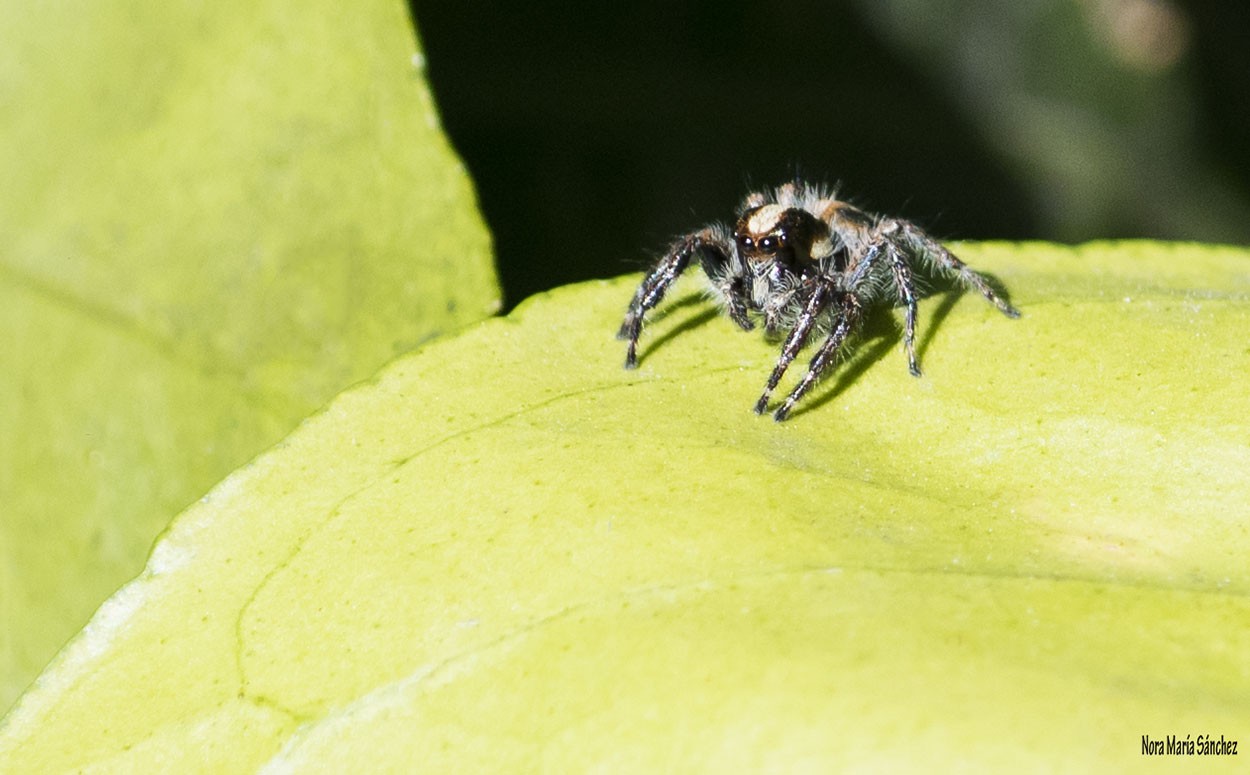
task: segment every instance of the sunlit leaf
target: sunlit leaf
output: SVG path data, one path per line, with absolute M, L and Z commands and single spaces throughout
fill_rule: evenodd
M 1230 249 L 1127 242 L 1083 247 L 964 245 L 962 255 L 1007 285 L 1025 316 L 1009 321 L 977 297 L 938 294 L 922 303 L 922 379 L 910 377 L 888 314 L 874 321 L 855 356 L 784 425 L 750 413 L 777 347 L 710 314 L 689 283 L 649 330 L 639 371 L 622 370 L 623 346 L 611 338 L 637 277 L 562 288 L 392 363 L 372 383 L 350 391 L 183 514 L 156 547 L 143 575 L 111 599 L 11 714 L 0 733 L 0 771 L 143 770 L 170 763 L 220 770 L 398 770 L 581 771 L 596 765 L 638 771 L 874 767 L 1019 769 L 1141 764 L 1142 735 L 1243 735 L 1250 723 L 1249 396 L 1239 378 L 1250 369 L 1250 254 Z
M 140 570 L 152 541 L 169 519 L 223 476 L 279 439 L 326 400 L 407 349 L 494 311 L 498 297 L 487 238 L 466 176 L 438 129 L 403 2 L 297 4 L 280 0 L 195 4 L 104 0 L 86 4 L 17 2 L 0 9 L 0 502 L 0 709 L 4 709 L 109 593 Z

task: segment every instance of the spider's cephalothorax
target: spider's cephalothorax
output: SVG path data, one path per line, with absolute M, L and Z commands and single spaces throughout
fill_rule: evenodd
M 659 304 L 668 289 L 694 258 L 698 261 L 730 318 L 746 331 L 754 327 L 753 317 L 761 317 L 768 333 L 788 330 L 780 357 L 754 410 L 764 413 L 772 392 L 815 330 L 825 331 L 825 339 L 813 357 L 807 373 L 773 414 L 781 422 L 835 359 L 842 345 L 860 324 L 867 309 L 882 304 L 905 306 L 904 343 L 912 375 L 920 374 L 915 352 L 915 328 L 917 309 L 915 272 L 950 274 L 963 286 L 974 288 L 1008 317 L 1020 316 L 985 280 L 909 220 L 869 215 L 817 187 L 797 182 L 746 197 L 732 231 L 718 222 L 677 240 L 642 282 L 632 300 L 618 336 L 628 341 L 626 368 L 637 366 L 637 344 L 646 312 Z

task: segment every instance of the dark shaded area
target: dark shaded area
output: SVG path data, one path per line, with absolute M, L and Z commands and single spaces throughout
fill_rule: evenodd
M 1194 34 L 1191 62 L 1194 72 L 1193 82 L 1198 100 L 1195 122 L 1204 147 L 1229 176 L 1229 182 L 1250 194 L 1250 3 L 1238 0 L 1218 1 L 1190 0 L 1181 4 L 1189 14 Z
M 1213 161 L 1230 192 L 1216 210 L 1231 224 L 1186 233 L 1115 206 L 1104 220 L 1074 217 L 1066 228 L 1035 206 L 1071 184 L 1013 158 L 1010 145 L 959 91 L 960 76 L 948 62 L 924 55 L 924 23 L 880 35 L 882 22 L 865 3 L 788 0 L 767 4 L 718 1 L 639 2 L 614 6 L 539 0 L 522 4 L 487 0 L 470 4 L 423 0 L 413 6 L 444 125 L 476 181 L 483 211 L 493 231 L 508 308 L 532 293 L 569 282 L 639 270 L 676 235 L 713 219 L 727 218 L 749 186 L 773 184 L 797 174 L 841 185 L 842 194 L 864 207 L 913 219 L 941 237 L 988 239 L 1141 236 L 1218 240 L 1239 239 L 1239 203 L 1250 200 L 1250 144 L 1246 143 L 1250 88 L 1244 5 L 1207 3 L 1189 13 L 1191 52 L 1159 86 L 1174 91 L 1176 81 L 1195 84 L 1195 145 L 1181 150 Z M 1078 11 L 1039 34 L 1083 35 Z M 1053 91 L 1056 72 L 1090 72 L 1080 60 L 1037 74 Z M 1086 103 L 1091 93 L 1115 93 L 1115 83 L 1073 83 Z M 1171 154 L 1171 135 L 1157 141 Z M 1009 56 L 1014 41 L 1002 40 L 1001 47 Z M 1087 57 L 1088 41 L 1072 49 Z M 1137 89 L 1143 76 L 1128 74 Z

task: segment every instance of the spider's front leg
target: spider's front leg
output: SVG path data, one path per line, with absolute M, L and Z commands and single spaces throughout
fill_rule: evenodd
M 754 408 L 761 415 L 766 409 L 769 396 L 806 342 L 816 321 L 829 305 L 836 300 L 840 307 L 834 327 L 822 348 L 813 359 L 804 378 L 773 415 L 777 422 L 785 420 L 795 404 L 811 387 L 829 365 L 841 344 L 859 323 L 861 305 L 858 293 L 862 287 L 872 276 L 872 271 L 882 252 L 877 245 L 871 244 L 841 283 L 823 278 L 817 282 L 783 348 L 782 355 L 770 376 L 766 389 Z
M 625 368 L 630 369 L 637 367 L 637 344 L 644 322 L 645 314 L 660 303 L 671 286 L 688 266 L 692 257 L 698 255 L 710 278 L 728 270 L 732 247 L 726 238 L 713 228 L 708 228 L 679 240 L 670 249 L 645 278 L 635 293 L 616 337 L 628 341 Z M 735 309 L 735 300 L 727 295 L 730 316 L 744 328 L 750 327 L 743 300 L 736 301 L 740 308 Z
M 769 378 L 765 388 L 754 408 L 755 414 L 761 414 L 766 410 L 771 392 L 776 388 L 788 368 L 806 343 L 817 320 L 824 310 L 833 292 L 831 285 L 819 280 L 813 288 L 793 328 L 785 341 L 781 354 Z
M 835 359 L 838 351 L 848 337 L 858 327 L 862 314 L 859 298 L 850 292 L 843 294 L 840 303 L 841 309 L 834 328 L 811 361 L 807 373 L 774 414 L 775 421 L 782 422 L 787 418 L 795 405 L 810 389 Z

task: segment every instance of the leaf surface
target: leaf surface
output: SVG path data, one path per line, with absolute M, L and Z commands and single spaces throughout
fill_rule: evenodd
M 0 709 L 5 708 L 108 594 L 139 571 L 155 537 L 171 518 L 223 476 L 285 435 L 306 415 L 404 350 L 492 313 L 499 303 L 488 240 L 466 175 L 439 130 L 403 2 L 293 4 L 279 0 L 198 4 L 107 0 L 90 4 L 8 3 L 0 11 L 0 333 L 0 667 Z
M 1244 250 L 1146 243 L 962 246 L 962 256 L 1001 279 L 1025 315 L 1010 321 L 976 297 L 939 293 L 921 304 L 923 379 L 910 377 L 888 312 L 871 321 L 858 350 L 785 425 L 750 413 L 777 347 L 713 314 L 688 282 L 648 329 L 640 370 L 622 370 L 623 346 L 611 338 L 637 277 L 561 288 L 392 363 L 370 384 L 349 391 L 185 512 L 156 546 L 144 574 L 111 599 L 0 727 L 0 770 L 141 771 L 171 760 L 212 770 L 428 770 L 751 769 L 1100 767 L 1140 763 L 1142 736 L 1218 734 L 1243 739 L 1250 724 L 1250 533 L 1247 526 L 1250 399 L 1237 380 L 1249 369 L 1250 279 Z

